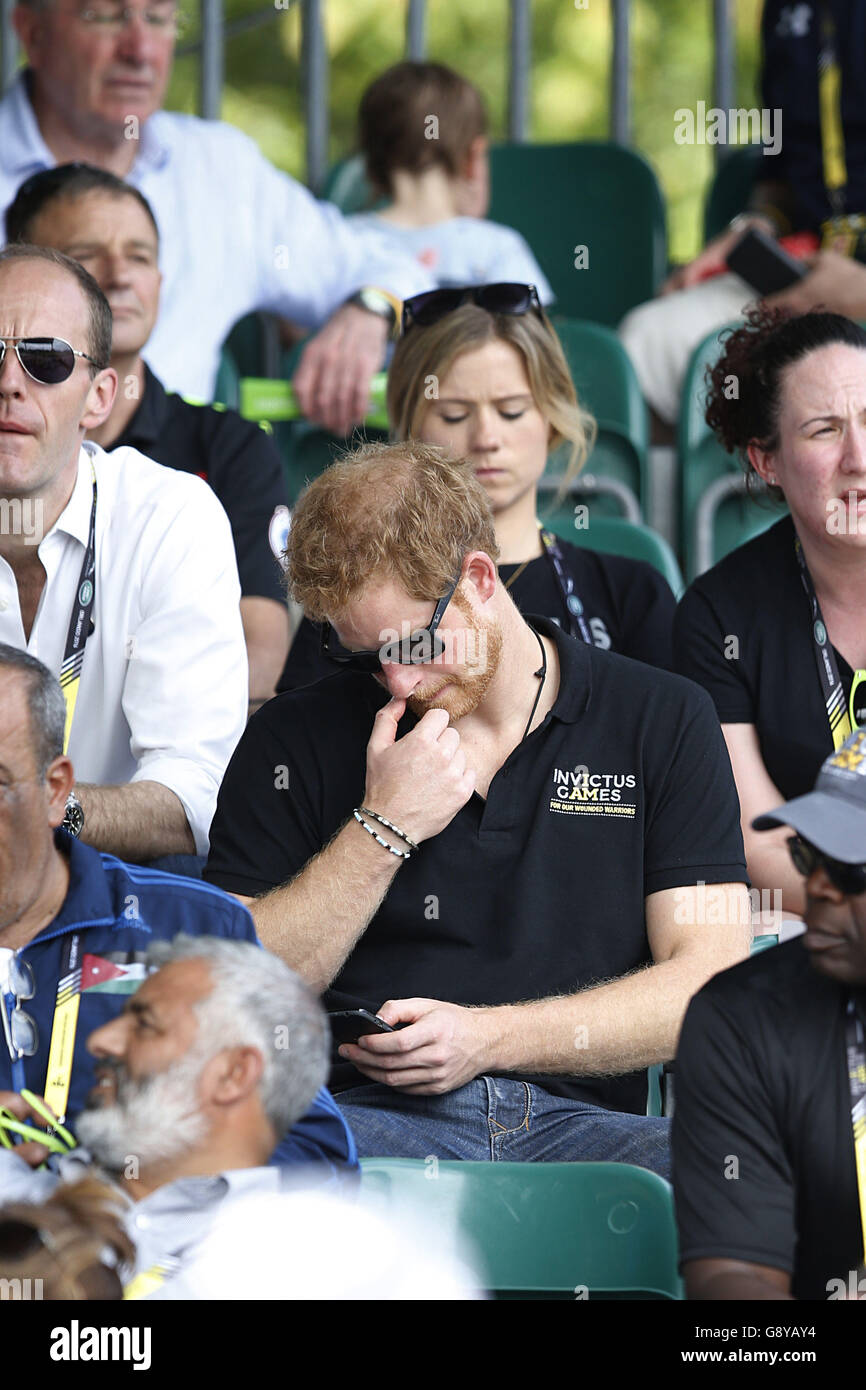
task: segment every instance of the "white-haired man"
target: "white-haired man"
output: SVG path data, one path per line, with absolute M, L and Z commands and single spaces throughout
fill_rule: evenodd
M 314 995 L 281 960 L 250 943 L 181 934 L 172 941 L 153 944 L 146 962 L 158 968 L 129 999 L 123 1012 L 92 1033 L 87 1044 L 96 1061 L 97 1085 L 76 1125 L 83 1148 L 60 1160 L 58 1173 L 31 1170 L 48 1155 L 45 1147 L 31 1140 L 23 1155 L 0 1149 L 0 1201 L 39 1201 L 96 1162 L 116 1183 L 129 1204 L 123 1221 L 136 1246 L 135 1268 L 124 1271 L 127 1298 L 173 1297 L 171 1282 L 227 1203 L 251 1192 L 276 1191 L 299 1177 L 267 1164 L 279 1140 L 308 1110 L 328 1071 L 330 1037 L 326 1017 Z M 0 1093 L 0 1102 L 25 1119 L 39 1118 L 18 1094 Z
M 29 62 L 0 103 L 0 209 L 8 206 L 21 182 L 37 171 L 65 162 L 82 161 L 104 168 L 141 189 L 153 208 L 162 236 L 163 301 L 159 321 L 147 349 L 147 362 L 168 388 L 210 401 L 222 343 L 235 321 L 254 310 L 269 310 L 319 331 L 307 347 L 294 382 L 304 414 L 342 433 L 365 415 L 371 375 L 383 361 L 389 326 L 395 326 L 400 299 L 433 286 L 428 273 L 408 255 L 395 254 L 378 232 L 352 227 L 333 205 L 317 202 L 304 187 L 271 165 L 248 136 L 228 124 L 161 110 L 170 74 L 179 19 L 175 0 L 149 0 L 137 7 L 115 0 L 26 0 L 13 10 L 13 21 Z

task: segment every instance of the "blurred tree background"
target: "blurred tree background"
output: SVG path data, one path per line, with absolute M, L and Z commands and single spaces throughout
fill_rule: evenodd
M 703 200 L 714 170 L 713 146 L 682 146 L 674 143 L 674 112 L 703 100 L 712 105 L 713 66 L 712 0 L 631 0 L 632 141 L 650 161 L 662 183 L 668 204 L 670 257 L 677 262 L 689 258 L 700 246 Z M 612 33 L 610 0 L 586 0 L 586 8 L 577 8 L 573 0 L 533 0 L 530 138 L 541 142 L 608 137 Z M 275 164 L 304 179 L 304 136 L 300 81 L 300 16 L 298 4 L 275 0 L 272 17 L 227 39 L 223 118 L 247 131 Z M 404 56 L 405 0 L 324 0 L 330 64 L 330 153 L 333 162 L 353 150 L 357 104 L 365 87 L 375 75 Z M 506 137 L 509 13 L 508 0 L 428 0 L 428 55 L 468 75 L 486 95 L 493 140 Z M 736 106 L 758 105 L 757 83 L 761 0 L 736 0 Z M 166 105 L 185 112 L 197 110 L 198 58 L 180 51 Z M 226 0 L 227 24 L 263 13 L 262 0 Z M 184 50 L 198 37 L 195 23 L 185 37 Z

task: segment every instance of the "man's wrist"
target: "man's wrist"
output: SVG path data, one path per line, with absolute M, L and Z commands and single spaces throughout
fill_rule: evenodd
M 64 818 L 61 824 L 62 828 L 75 838 L 79 837 L 84 826 L 85 820 L 85 812 L 81 801 L 74 788 L 68 795 L 66 803 Z
M 378 286 L 362 286 L 345 303 L 360 308 L 381 319 L 386 326 L 390 337 L 396 337 L 400 328 L 402 313 L 402 302 L 388 291 Z
M 479 1044 L 477 1057 L 478 1075 L 497 1070 L 502 1070 L 521 1065 L 509 1040 L 515 1038 L 517 1030 L 516 1007 L 511 1005 L 475 1007 L 471 1009 Z

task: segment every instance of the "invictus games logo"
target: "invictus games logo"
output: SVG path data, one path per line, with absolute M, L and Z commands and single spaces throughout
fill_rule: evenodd
M 585 767 L 564 770 L 554 767 L 553 774 L 554 793 L 550 800 L 549 808 L 551 812 L 590 815 L 603 815 L 635 818 L 637 803 L 628 796 L 636 787 L 636 775 L 631 773 L 593 772 Z

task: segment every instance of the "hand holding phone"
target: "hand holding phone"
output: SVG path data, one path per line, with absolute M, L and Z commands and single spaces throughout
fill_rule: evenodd
M 808 273 L 809 267 L 788 254 L 775 240 L 760 229 L 750 228 L 728 254 L 727 261 L 728 269 L 738 274 L 763 297 L 789 288 L 800 280 Z
M 394 1028 L 378 1016 L 366 1009 L 362 1009 L 328 1012 L 334 1044 L 355 1044 L 361 1036 L 377 1033 L 394 1032 Z

